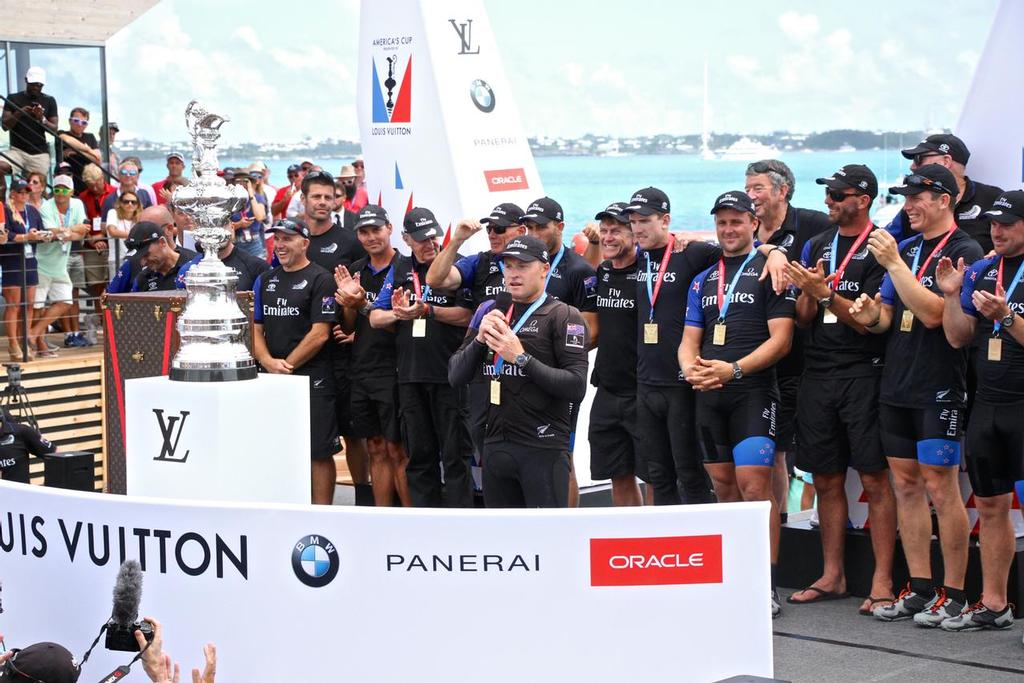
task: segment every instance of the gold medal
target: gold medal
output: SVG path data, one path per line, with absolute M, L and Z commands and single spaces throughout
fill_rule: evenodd
M 838 323 L 838 318 L 835 313 L 825 309 L 823 316 L 822 324 L 834 324 Z
M 1002 339 L 998 337 L 989 338 L 987 360 L 997 362 L 1001 361 Z
M 726 325 L 723 323 L 718 323 L 714 325 L 713 332 L 713 344 L 719 346 L 725 345 L 726 339 Z
M 424 338 L 426 335 L 426 318 L 417 318 L 413 320 L 412 333 L 412 337 Z
M 658 323 L 648 323 L 644 325 L 644 344 L 658 344 Z
M 913 329 L 914 315 L 910 310 L 905 310 L 902 315 L 899 331 L 902 332 L 909 332 Z
M 493 405 L 500 405 L 501 391 L 500 381 L 496 380 L 491 380 L 490 385 L 490 403 Z

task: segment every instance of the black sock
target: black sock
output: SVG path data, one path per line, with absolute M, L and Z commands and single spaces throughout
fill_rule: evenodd
M 947 597 L 959 603 L 964 604 L 966 603 L 966 595 L 964 589 L 957 589 L 946 586 L 945 585 L 945 589 Z
M 913 592 L 923 596 L 928 596 L 935 592 L 930 578 L 921 578 L 911 577 L 910 582 L 911 589 Z
M 777 580 L 777 571 L 778 565 L 773 563 L 771 566 L 771 586 L 772 590 L 776 590 Z

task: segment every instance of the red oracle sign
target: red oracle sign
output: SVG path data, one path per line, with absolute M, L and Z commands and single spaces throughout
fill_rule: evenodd
M 512 169 L 505 169 L 488 171 L 484 171 L 484 175 L 490 192 L 509 191 L 515 190 L 530 189 L 525 176 L 525 171 L 521 168 L 514 168 Z
M 721 535 L 642 538 L 590 539 L 591 586 L 630 586 L 722 583 L 722 539 Z

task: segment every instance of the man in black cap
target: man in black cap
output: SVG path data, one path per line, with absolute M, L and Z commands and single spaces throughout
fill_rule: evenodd
M 127 249 L 135 251 L 141 270 L 133 282 L 131 291 L 138 292 L 173 290 L 177 288 L 176 282 L 180 269 L 191 260 L 191 256 L 183 252 L 176 251 L 173 243 L 156 223 L 149 221 L 141 221 L 132 228 L 126 241 Z
M 429 209 L 416 207 L 406 213 L 403 238 L 411 251 L 410 257 L 400 256 L 396 261 L 371 309 L 369 320 L 374 329 L 393 327 L 396 337 L 399 403 L 405 445 L 409 456 L 406 472 L 413 505 L 420 507 L 472 507 L 472 482 L 469 464 L 471 446 L 461 407 L 460 392 L 448 384 L 448 360 L 461 344 L 472 313 L 472 305 L 466 290 L 435 290 L 425 283 L 427 270 L 439 252 L 442 229 Z
M 186 214 L 176 211 L 173 216 L 167 206 L 154 206 L 144 209 L 140 215 L 140 222 L 149 222 L 154 223 L 159 227 L 167 241 L 175 245 L 175 249 L 188 261 L 195 257 L 196 252 L 179 245 L 176 238 L 182 230 L 190 228 L 190 220 Z M 126 244 L 128 250 L 123 261 L 105 289 L 109 293 L 123 293 L 131 291 L 135 280 L 142 268 L 140 254 Z M 180 227 L 175 221 L 181 222 Z
M 677 351 L 679 365 L 687 382 L 696 390 L 696 428 L 704 465 L 711 478 L 719 502 L 769 501 L 773 509 L 769 518 L 772 617 L 778 616 L 781 610 L 775 579 L 781 521 L 772 489 L 778 392 L 775 382 L 774 365 L 789 351 L 794 325 L 795 296 L 789 288 L 781 295 L 774 293 L 771 282 L 760 277 L 767 258 L 754 249 L 754 233 L 758 224 L 751 199 L 743 192 L 736 190 L 719 195 L 712 209 L 722 253 L 716 264 L 697 275 L 689 289 L 683 337 Z
M 955 178 L 958 192 L 954 212 L 958 227 L 978 242 L 984 253 L 990 253 L 994 247 L 990 233 L 990 219 L 984 215 L 1001 192 L 1000 188 L 975 181 L 966 175 L 966 166 L 970 157 L 969 149 L 959 137 L 951 134 L 935 134 L 927 137 L 916 146 L 901 151 L 902 155 L 911 161 L 910 169 L 912 173 L 928 164 L 940 164 L 949 170 Z M 899 240 L 914 236 L 904 208 L 886 228 Z
M 602 261 L 597 268 L 597 294 L 596 299 L 598 326 L 601 332 L 591 382 L 597 389 L 591 408 L 589 423 L 590 463 L 591 475 L 594 480 L 610 479 L 612 484 L 612 501 L 615 506 L 642 505 L 643 501 L 636 476 L 646 479 L 645 472 L 638 472 L 636 454 L 637 262 L 636 246 L 624 202 L 615 202 L 595 215 L 598 225 Z
M 874 231 L 868 239 L 868 249 L 887 271 L 878 295 L 861 294 L 850 308 L 855 321 L 874 334 L 889 333 L 880 391 L 880 420 L 882 444 L 893 474 L 900 533 L 911 580 L 892 605 L 875 607 L 874 616 L 885 621 L 913 618 L 918 625 L 933 627 L 961 611 L 967 602 L 963 591 L 967 559 L 968 522 L 958 483 L 966 389 L 967 352 L 950 346 L 942 331 L 943 299 L 934 274 L 940 257 L 972 263 L 983 256 L 976 241 L 957 228 L 954 218 L 957 188 L 955 176 L 941 164 L 928 164 L 904 178 L 904 184 L 889 191 L 906 196 L 906 212 L 917 236 L 898 244 L 888 231 Z M 931 524 L 928 499 L 937 511 L 944 570 L 943 585 L 933 586 L 930 559 Z
M 795 190 L 795 177 L 788 165 L 778 159 L 766 159 L 749 164 L 746 170 L 745 191 L 752 200 L 759 225 L 755 238 L 762 244 L 781 247 L 790 262 L 798 261 L 806 241 L 831 227 L 828 216 L 820 211 L 795 207 L 790 203 Z M 786 457 L 794 452 L 797 395 L 801 382 L 804 358 L 802 330 L 795 330 L 791 351 L 776 367 L 780 395 L 775 469 L 773 473 L 773 490 L 781 511 L 785 510 L 789 479 L 788 472 L 792 465 Z
M 235 247 L 234 243 L 230 239 L 218 252 L 218 257 L 223 263 L 237 272 L 238 278 L 235 285 L 236 291 L 253 291 L 255 281 L 259 275 L 271 269 L 271 265 L 267 261 Z M 198 253 L 179 269 L 175 283 L 178 289 L 185 289 L 185 281 L 188 270 L 200 262 L 203 258 L 202 246 L 197 243 Z
M 569 447 L 571 428 L 570 407 L 583 399 L 586 387 L 587 355 L 587 329 L 580 312 L 544 291 L 550 264 L 544 243 L 526 235 L 510 241 L 501 255 L 505 273 L 505 285 L 512 299 L 506 310 L 498 310 L 495 300 L 479 305 L 461 348 L 449 361 L 449 382 L 454 386 L 466 385 L 481 373 L 488 379 L 489 399 L 483 470 L 484 499 L 488 507 L 566 507 L 569 503 Z
M 835 227 L 806 241 L 800 261 L 789 264 L 789 277 L 801 292 L 797 304 L 797 324 L 807 330 L 805 341 L 805 376 L 797 401 L 798 449 L 795 466 L 812 474 L 818 503 L 824 570 L 822 575 L 807 588 L 790 596 L 787 601 L 794 604 L 817 602 L 846 595 L 847 587 L 844 566 L 845 533 L 848 519 L 848 504 L 845 488 L 847 471 L 852 465 L 858 472 L 866 494 L 875 566 L 870 594 L 859 609 L 864 615 L 880 604 L 893 602 L 892 567 L 896 528 L 895 501 L 882 448 L 878 423 L 878 401 L 885 346 L 884 337 L 871 334 L 849 314 L 851 304 L 861 293 L 874 298 L 886 272 L 868 249 L 867 240 L 877 228 L 870 220 L 871 206 L 879 191 L 875 174 L 864 165 L 848 165 L 816 182 L 826 186 L 825 203 Z
M 355 333 L 352 351 L 352 430 L 355 436 L 366 439 L 375 505 L 390 507 L 396 494 L 404 507 L 412 504 L 405 472 L 408 457 L 401 442 L 397 372 L 396 338 L 394 330 L 374 327 L 370 324 L 369 315 L 393 269 L 399 253 L 391 246 L 392 225 L 385 210 L 378 205 L 368 204 L 360 211 L 357 226 L 358 239 L 368 256 L 349 267 L 339 266 L 335 271 L 338 302 L 343 306 L 342 327 L 346 333 Z
M 299 221 L 283 220 L 270 227 L 275 236 L 274 252 L 280 265 L 258 277 L 255 285 L 253 345 L 255 359 L 267 373 L 308 376 L 310 391 L 310 418 L 311 496 L 313 504 L 332 505 L 336 478 L 333 456 L 340 448 L 335 420 L 335 392 L 329 352 L 325 347 L 336 319 L 335 284 L 332 275 L 306 257 L 309 240 L 308 228 Z
M 478 220 L 464 219 L 457 224 L 450 241 L 430 265 L 426 275 L 427 284 L 437 290 L 468 289 L 472 296 L 472 305 L 477 306 L 496 297 L 500 292 L 505 292 L 502 265 L 496 257 L 510 240 L 525 234 L 525 228 L 518 223 L 524 212 L 517 204 L 503 203 L 494 207 L 490 215 Z M 481 377 L 476 379 L 466 392 L 469 434 L 478 458 L 482 457 L 484 432 L 487 409 L 487 386 Z M 474 235 L 485 227 L 490 249 L 466 256 L 459 256 L 459 249 Z
M 22 649 L 14 648 L 0 655 L 0 683 L 77 683 L 80 673 L 80 665 L 66 648 L 56 643 L 48 642 L 39 642 Z
M 980 518 L 980 541 L 983 582 L 982 598 L 958 615 L 941 622 L 940 627 L 951 632 L 1009 628 L 1014 622 L 1006 591 L 1016 541 L 1010 514 L 1015 483 L 1024 479 L 1024 426 L 1019 413 L 1024 401 L 1024 325 L 1019 317 L 1024 314 L 1024 288 L 1019 287 L 1024 274 L 1024 191 L 1002 192 L 988 212 L 996 255 L 978 260 L 965 270 L 965 264 L 942 257 L 936 270 L 936 278 L 944 296 L 943 323 L 946 338 L 955 349 L 974 344 L 978 383 L 966 436 L 966 463 Z

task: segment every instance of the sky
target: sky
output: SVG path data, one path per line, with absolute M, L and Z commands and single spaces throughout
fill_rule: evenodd
M 954 127 L 999 0 L 861 1 L 854 3 L 728 0 L 717 2 L 570 0 L 484 0 L 527 135 L 545 136 L 687 134 L 700 133 L 704 61 L 709 64 L 712 131 L 723 133 L 813 132 L 832 129 L 903 130 Z M 332 138 L 359 139 L 355 104 L 359 0 L 332 0 L 314 5 L 248 0 L 164 0 L 108 41 L 109 117 L 119 123 L 123 136 L 170 142 L 185 139 L 183 112 L 188 101 L 196 97 L 233 120 L 223 131 L 222 144 Z

